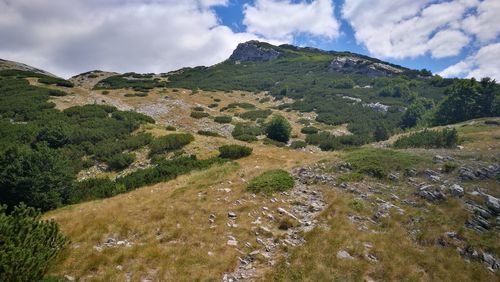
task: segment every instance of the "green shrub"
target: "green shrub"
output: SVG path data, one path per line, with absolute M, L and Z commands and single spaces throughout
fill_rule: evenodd
M 413 133 L 409 135 L 400 137 L 399 139 L 394 142 L 393 146 L 396 148 L 454 148 L 458 143 L 458 134 L 456 129 L 430 130 L 426 130 L 419 132 Z
M 192 111 L 194 112 L 191 112 L 190 116 L 193 118 L 198 119 L 204 118 L 209 116 L 209 114 L 205 112 L 196 111 Z
M 332 82 L 332 86 L 333 88 L 344 89 L 352 89 L 355 85 L 354 81 L 352 79 L 348 78 L 338 78 L 340 79 L 336 79 Z
M 232 121 L 232 117 L 230 116 L 216 116 L 214 119 L 215 122 L 223 124 L 227 123 L 231 123 Z
M 257 140 L 256 136 L 260 135 L 263 133 L 261 128 L 259 126 L 249 123 L 237 123 L 235 127 L 232 132 L 232 136 L 236 139 L 249 142 Z
M 270 97 L 263 97 L 265 98 L 261 98 L 259 101 L 259 103 L 265 103 L 270 101 L 271 100 Z
M 268 109 L 264 110 L 254 110 L 245 112 L 240 114 L 240 117 L 244 119 L 253 120 L 255 120 L 261 118 L 267 118 L 270 114 L 271 116 L 272 111 Z
M 217 98 L 212 99 L 216 102 L 221 102 L 221 99 Z
M 379 149 L 360 149 L 348 152 L 344 159 L 347 162 L 351 164 L 354 170 L 353 172 L 367 175 L 378 178 L 384 178 L 392 171 L 403 171 L 406 169 L 418 166 L 424 166 L 430 164 L 431 162 L 428 158 L 391 150 Z
M 275 115 L 268 124 L 266 124 L 265 130 L 267 137 L 273 140 L 286 143 L 289 140 L 291 132 L 292 129 L 290 124 L 287 119 L 282 116 L 279 115 Z
M 219 133 L 211 131 L 205 130 L 199 130 L 197 133 L 201 135 L 215 137 L 220 137 L 221 135 Z
M 176 131 L 176 127 L 175 127 L 171 125 L 167 125 L 166 128 L 166 130 L 171 131 Z
M 458 164 L 454 162 L 448 162 L 444 163 L 443 167 L 443 171 L 446 173 L 450 173 L 457 169 L 458 168 Z
M 210 108 L 215 108 L 219 106 L 220 105 L 216 103 L 212 103 L 207 106 Z
M 273 145 L 279 147 L 285 147 L 287 144 L 283 142 L 277 141 L 269 138 L 265 138 L 264 140 L 263 138 L 263 144 L 268 145 Z
M 252 104 L 244 102 L 240 103 L 231 103 L 226 106 L 228 109 L 235 108 L 239 107 L 245 109 L 252 109 L 256 108 L 256 106 Z
M 197 107 L 193 107 L 192 110 L 195 111 L 204 111 L 204 108 L 200 106 L 195 106 Z
M 66 92 L 55 89 L 48 89 L 48 94 L 51 96 L 55 96 L 59 97 L 69 95 Z
M 129 166 L 135 159 L 135 154 L 129 153 L 120 153 L 114 155 L 107 159 L 107 161 L 106 161 L 108 165 L 110 170 L 121 170 Z
M 144 97 L 148 96 L 148 92 L 140 92 L 133 94 L 137 97 Z
M 258 176 L 252 179 L 246 189 L 254 193 L 258 193 L 271 194 L 275 192 L 279 192 L 286 191 L 290 189 L 294 186 L 294 180 L 292 176 L 287 172 L 283 170 L 277 169 L 279 170 L 272 170 L 265 172 Z
M 351 209 L 357 212 L 359 212 L 363 211 L 364 207 L 364 204 L 362 200 L 355 199 L 355 200 L 350 201 L 349 204 L 348 204 Z
M 85 180 L 81 181 L 75 183 L 70 191 L 69 196 L 69 203 L 74 204 L 82 202 L 87 201 L 105 198 L 112 197 L 118 194 L 126 192 L 125 186 L 116 184 L 115 182 L 107 178 L 90 178 Z
M 72 82 L 62 79 L 48 76 L 44 76 L 37 81 L 44 84 L 52 85 L 56 84 L 54 85 L 65 87 L 74 87 L 74 85 Z
M 337 177 L 337 181 L 340 182 L 359 182 L 363 180 L 364 178 L 363 174 L 361 174 L 356 172 L 352 172 L 350 173 L 342 174 Z
M 60 232 L 57 224 L 54 220 L 47 221 L 41 220 L 41 214 L 36 210 L 23 204 L 13 208 L 12 213 L 8 214 L 6 206 L 0 204 L 0 281 L 40 281 L 48 270 L 49 266 L 66 245 L 68 241 Z
M 110 92 L 107 90 L 105 90 L 100 93 L 103 95 L 108 95 Z
M 180 134 L 171 134 L 154 139 L 149 146 L 150 146 L 150 153 L 151 155 L 163 153 L 167 151 L 171 151 L 180 149 L 186 145 L 194 141 L 194 137 L 190 134 L 178 133 Z
M 316 127 L 308 126 L 309 127 L 305 127 L 301 129 L 301 133 L 306 134 L 314 134 L 318 133 L 318 129 Z
M 308 145 L 307 144 L 305 141 L 301 140 L 296 140 L 291 143 L 290 147 L 294 149 L 299 149 L 304 148 Z
M 250 147 L 233 144 L 234 145 L 224 145 L 218 148 L 220 153 L 219 157 L 225 159 L 237 159 L 245 157 L 251 155 L 252 151 L 254 151 Z

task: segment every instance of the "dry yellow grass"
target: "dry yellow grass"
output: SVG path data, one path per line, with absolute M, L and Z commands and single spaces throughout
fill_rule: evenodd
M 267 198 L 260 196 L 254 197 L 245 191 L 246 181 L 266 170 L 279 168 L 288 169 L 300 164 L 310 163 L 332 154 L 312 154 L 260 145 L 253 145 L 254 154 L 235 163 L 229 163 L 181 177 L 172 181 L 142 188 L 132 192 L 107 199 L 66 207 L 46 214 L 45 218 L 54 218 L 60 225 L 63 232 L 69 236 L 72 242 L 52 271 L 53 274 L 74 276 L 83 281 L 122 281 L 128 272 L 134 282 L 142 278 L 165 281 L 219 280 L 224 272 L 232 271 L 236 264 L 238 254 L 234 248 L 226 245 L 228 234 L 237 237 L 241 245 L 247 241 L 255 244 L 249 212 L 259 211 L 264 204 L 271 209 L 276 209 L 278 203 L 272 204 Z M 130 241 L 134 244 L 130 247 L 107 248 L 99 252 L 93 247 L 105 241 L 109 237 Z M 231 228 L 226 225 L 228 211 L 235 211 L 238 215 L 237 228 Z M 215 227 L 211 229 L 207 217 L 212 213 L 217 216 Z M 218 188 L 231 188 L 229 193 Z M 234 204 L 239 199 L 242 204 Z M 203 140 L 197 135 L 197 141 Z

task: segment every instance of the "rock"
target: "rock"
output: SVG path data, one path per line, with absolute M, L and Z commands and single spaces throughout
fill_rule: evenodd
M 231 212 L 228 213 L 228 218 L 232 219 L 236 219 L 237 215 L 235 214 L 237 213 Z
M 465 181 L 470 180 L 468 181 L 476 180 L 476 177 L 474 173 L 471 168 L 465 167 L 461 167 L 458 172 L 459 174 L 459 178 Z
M 475 214 L 477 214 L 487 219 L 493 217 L 493 214 L 488 210 L 482 206 L 479 205 L 473 202 L 466 202 L 465 206 Z
M 233 52 L 229 59 L 237 61 L 267 61 L 278 58 L 281 54 L 280 52 L 270 48 L 266 48 L 259 46 L 260 42 L 256 41 L 249 41 L 247 42 L 238 44 L 237 48 Z
M 64 278 L 68 281 L 75 281 L 75 278 L 69 275 L 64 275 Z
M 350 56 L 339 56 L 332 60 L 329 65 L 329 72 L 349 73 L 353 73 L 366 75 L 371 76 L 381 76 L 388 75 L 396 73 L 400 73 L 402 70 L 387 64 L 375 62 L 373 61 L 358 57 Z
M 491 227 L 488 221 L 482 217 L 478 215 L 476 215 L 474 216 L 466 222 L 465 226 L 471 229 L 475 230 L 479 232 L 484 232 L 490 229 Z
M 227 241 L 227 245 L 232 246 L 237 246 L 238 244 L 237 239 L 236 241 L 233 237 L 232 239 L 230 239 Z
M 444 201 L 446 198 L 444 194 L 440 191 L 437 189 L 433 188 L 433 185 L 424 185 L 418 189 L 417 194 L 418 195 L 426 200 L 435 202 L 438 201 Z
M 300 220 L 294 215 L 283 208 L 279 207 L 277 210 L 280 214 L 284 214 L 300 222 Z
M 399 179 L 399 174 L 395 173 L 390 173 L 388 176 L 389 179 L 393 181 L 398 181 Z
M 354 258 L 348 253 L 348 252 L 344 250 L 341 250 L 337 252 L 336 257 L 339 259 L 346 259 L 350 260 Z
M 485 195 L 486 201 L 486 205 L 489 209 L 497 214 L 499 214 L 500 212 L 500 200 L 497 198 L 487 194 Z
M 450 194 L 454 197 L 455 197 L 459 198 L 464 196 L 464 190 L 461 186 L 457 184 L 454 184 L 450 187 L 449 188 Z
M 384 113 L 388 111 L 389 107 L 388 105 L 385 105 L 378 102 L 374 103 L 363 104 L 363 106 L 366 106 L 372 109 L 373 111 L 378 112 Z
M 454 159 L 452 157 L 448 156 L 435 155 L 433 158 L 433 162 L 436 163 L 440 163 L 450 161 L 454 161 Z

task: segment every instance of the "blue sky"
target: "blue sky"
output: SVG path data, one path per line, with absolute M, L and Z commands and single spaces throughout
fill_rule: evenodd
M 317 47 L 318 49 L 341 51 L 348 51 L 370 56 L 374 56 L 363 44 L 358 43 L 354 35 L 353 29 L 349 23 L 342 19 L 342 15 L 340 7 L 344 4 L 344 0 L 336 0 L 332 3 L 336 8 L 334 11 L 335 17 L 340 20 L 340 30 L 341 34 L 338 38 L 332 39 L 317 37 L 302 33 L 296 34 L 293 38 L 293 45 Z M 392 63 L 399 64 L 410 68 L 419 69 L 425 68 L 430 70 L 434 73 L 438 73 L 450 66 L 458 63 L 478 51 L 471 44 L 463 48 L 457 55 L 441 58 L 433 58 L 429 53 L 414 57 L 398 59 L 398 58 L 385 57 L 381 58 Z M 245 5 L 251 5 L 256 1 L 250 0 L 231 0 L 224 6 L 216 6 L 214 9 L 221 23 L 229 27 L 235 32 L 244 32 L 247 28 L 243 22 L 244 16 L 243 10 Z M 288 1 L 291 3 L 298 3 L 303 2 L 310 3 L 314 1 Z M 452 2 L 454 1 L 428 1 L 431 3 Z M 494 41 L 499 42 L 498 34 Z
M 182 0 L 0 0 L 0 58 L 18 61 L 38 67 L 64 77 L 95 69 L 122 72 L 166 72 L 189 66 L 212 65 L 227 59 L 238 44 L 249 40 L 259 40 L 277 44 L 285 43 L 319 48 L 326 50 L 349 51 L 374 57 L 415 69 L 425 68 L 446 77 L 480 77 L 489 76 L 500 80 L 500 25 L 497 18 L 500 13 L 500 0 Z

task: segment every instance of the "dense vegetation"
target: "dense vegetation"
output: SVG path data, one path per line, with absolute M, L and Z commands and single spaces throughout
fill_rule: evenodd
M 230 116 L 216 116 L 215 118 L 214 116 L 214 121 L 218 123 L 224 124 L 227 123 L 231 123 L 232 121 L 232 117 Z
M 58 225 L 53 221 L 45 221 L 40 219 L 40 212 L 31 207 L 24 205 L 17 206 L 8 214 L 6 206 L 0 204 L 0 281 L 40 281 L 48 270 L 49 265 L 67 244 L 67 240 L 64 236 L 60 234 Z
M 400 137 L 399 139 L 394 142 L 393 146 L 396 148 L 454 148 L 458 143 L 458 134 L 456 129 L 446 129 L 442 130 L 426 130 L 419 132 L 413 133 L 409 135 Z
M 252 192 L 257 193 L 271 194 L 275 192 L 280 192 L 285 191 L 291 189 L 294 185 L 294 180 L 292 176 L 287 172 L 283 170 L 277 169 L 279 170 L 273 170 L 267 171 L 256 177 L 251 180 L 248 185 L 247 189 Z
M 45 211 L 61 206 L 69 202 L 69 194 L 77 174 L 81 169 L 91 166 L 98 162 L 106 162 L 115 166 L 125 166 L 131 159 L 120 154 L 128 150 L 133 150 L 148 144 L 151 137 L 147 135 L 132 135 L 142 124 L 155 122 L 150 117 L 134 112 L 118 111 L 115 107 L 103 105 L 91 105 L 72 107 L 62 111 L 54 109 L 54 104 L 49 102 L 50 89 L 29 85 L 24 77 L 40 77 L 36 73 L 1 71 L 0 77 L 0 202 L 11 208 L 21 202 Z
M 248 123 L 238 123 L 233 130 L 232 133 L 233 138 L 234 138 L 238 140 L 249 142 L 256 141 L 258 136 L 262 134 L 263 134 L 263 132 L 262 128 L 257 125 L 252 124 Z
M 166 83 L 161 81 L 158 79 L 153 79 L 153 75 L 151 74 L 126 73 L 119 75 L 111 76 L 100 81 L 95 85 L 94 89 L 112 89 L 127 88 L 131 88 L 137 91 L 144 91 L 146 92 L 156 87 L 164 87 Z
M 165 152 L 177 150 L 194 141 L 194 137 L 190 134 L 186 133 L 180 133 L 176 134 L 171 134 L 156 138 L 151 142 L 150 147 L 150 155 L 160 154 Z

